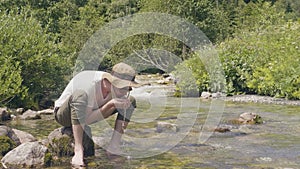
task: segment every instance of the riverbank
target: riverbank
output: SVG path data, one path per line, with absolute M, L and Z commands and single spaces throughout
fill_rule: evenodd
M 291 100 L 280 98 L 276 98 L 268 96 L 252 95 L 235 95 L 233 96 L 228 96 L 226 97 L 226 101 L 236 102 L 255 103 L 271 104 L 286 105 L 300 106 L 300 100 Z
M 285 105 L 300 106 L 300 100 L 290 100 L 282 98 L 278 98 L 267 96 L 256 95 L 252 95 L 242 94 L 243 95 L 226 96 L 226 101 L 233 102 L 254 103 L 270 104 Z M 163 91 L 168 91 L 168 96 L 174 96 L 175 89 L 174 78 L 173 80 L 171 76 L 166 78 L 162 75 L 158 74 L 153 74 L 151 75 L 138 75 L 137 78 L 139 81 L 144 82 L 151 83 L 152 85 L 152 89 L 156 87 L 165 90 Z M 203 92 L 201 95 L 202 98 L 217 97 L 219 96 L 213 96 L 214 94 L 207 92 Z M 140 90 L 136 91 L 140 93 Z

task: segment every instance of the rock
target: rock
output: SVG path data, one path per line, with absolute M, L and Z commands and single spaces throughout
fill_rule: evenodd
M 257 160 L 255 161 L 264 162 L 271 162 L 274 160 L 270 157 L 260 157 L 255 159 Z
M 262 116 L 260 116 L 255 113 L 249 112 L 244 112 L 246 113 L 242 113 L 239 117 L 240 118 L 229 120 L 228 122 L 232 124 L 238 125 L 245 124 L 262 124 L 263 122 L 262 118 L 260 117 Z
M 30 168 L 40 168 L 44 165 L 44 161 L 45 155 L 47 151 L 47 147 L 43 145 L 38 142 L 28 142 L 22 144 L 6 154 L 2 159 L 1 162 L 4 168 Z
M 165 73 L 161 75 L 164 77 L 162 78 L 166 78 L 170 77 L 170 74 Z
M 18 117 L 12 114 L 11 117 L 12 120 L 16 120 L 17 118 Z
M 53 115 L 54 114 L 54 110 L 52 109 L 43 109 L 45 110 L 41 110 L 37 112 L 39 115 Z
M 0 108 L 0 121 L 6 121 L 11 119 L 10 115 L 7 110 L 7 108 Z
M 30 134 L 26 132 L 15 129 L 12 129 L 12 130 L 16 135 L 19 139 L 21 143 L 32 142 L 37 141 L 37 139 L 33 136 Z
M 216 93 L 212 93 L 211 96 L 213 98 L 218 98 L 222 97 L 222 93 L 218 92 Z
M 30 110 L 31 109 L 28 110 L 18 117 L 21 119 L 24 120 L 30 120 L 41 119 L 41 118 L 40 114 L 36 111 Z
M 0 124 L 0 136 L 6 136 L 10 138 L 12 140 L 13 140 L 16 145 L 20 145 L 21 143 L 18 137 L 11 128 L 6 126 L 1 126 Z
M 177 132 L 179 131 L 179 127 L 175 124 L 170 123 L 166 122 L 157 122 L 157 126 L 156 130 L 158 133 L 167 132 Z
M 211 97 L 211 93 L 209 92 L 202 92 L 201 94 L 201 98 L 206 99 L 210 98 Z
M 239 117 L 238 121 L 243 124 L 261 124 L 263 122 L 260 116 L 255 113 L 249 112 L 244 112 L 246 113 L 242 113 Z
M 217 127 L 217 128 L 213 130 L 216 132 L 225 133 L 226 132 L 230 132 L 231 130 L 229 128 L 225 127 Z
M 16 111 L 17 114 L 23 114 L 25 110 L 24 108 L 17 108 Z
M 157 80 L 157 83 L 160 84 L 168 84 L 169 81 L 165 80 Z
M 48 148 L 51 153 L 55 156 L 61 157 L 62 156 L 70 156 L 74 154 L 74 149 L 73 151 L 74 143 L 73 137 L 72 133 L 68 133 L 63 130 L 63 128 L 58 128 L 51 132 L 48 136 Z
M 71 127 L 62 127 L 57 129 L 56 129 L 49 134 L 48 137 L 49 150 L 53 155 L 60 156 L 70 156 L 74 154 L 74 139 Z M 84 154 L 86 156 L 91 156 L 95 155 L 94 143 L 92 139 L 92 137 L 91 130 L 89 126 L 86 126 L 83 138 Z

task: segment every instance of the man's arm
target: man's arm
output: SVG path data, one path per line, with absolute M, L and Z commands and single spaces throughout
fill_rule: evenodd
M 87 112 L 86 123 L 87 125 L 92 124 L 99 121 L 109 117 L 117 108 L 124 109 L 128 108 L 130 105 L 130 100 L 128 99 L 123 99 L 115 98 L 117 99 L 113 99 L 108 102 L 101 107 L 95 110 L 92 110 L 92 108 L 87 107 Z

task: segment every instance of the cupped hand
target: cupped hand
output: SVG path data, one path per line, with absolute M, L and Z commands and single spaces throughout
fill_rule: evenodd
M 111 104 L 112 104 L 116 107 L 114 108 L 121 109 L 125 109 L 129 108 L 131 103 L 130 104 L 130 100 L 126 98 L 127 99 L 121 98 L 115 98 L 111 100 L 110 99 Z

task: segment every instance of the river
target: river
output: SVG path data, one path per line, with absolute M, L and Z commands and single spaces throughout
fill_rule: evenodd
M 204 100 L 197 98 L 177 98 L 168 96 L 169 88 L 161 88 L 161 86 L 149 86 L 132 92 L 136 98 L 139 106 L 135 111 L 130 124 L 124 135 L 122 143 L 122 149 L 126 155 L 121 157 L 110 159 L 105 155 L 105 150 L 99 146 L 96 147 L 96 156 L 87 158 L 89 168 L 183 168 L 274 168 L 300 168 L 300 106 L 256 103 L 246 103 L 226 101 L 219 117 L 213 119 L 208 119 L 213 102 L 210 100 Z M 59 126 L 54 120 L 52 116 L 44 115 L 41 120 L 23 121 L 13 121 L 9 123 L 11 127 L 26 131 L 32 134 L 40 140 L 45 139 L 50 132 Z M 109 140 L 114 119 L 113 117 L 91 126 L 94 138 L 99 138 L 105 146 Z M 237 118 L 240 114 L 246 112 L 254 112 L 260 115 L 265 123 L 254 125 L 235 125 L 228 123 L 229 120 Z M 210 137 L 204 141 L 199 141 L 199 137 L 202 132 L 203 135 L 203 126 L 207 120 L 217 120 L 217 125 L 229 127 L 232 131 L 223 133 L 210 133 Z M 156 131 L 156 125 L 160 122 L 165 122 L 176 125 L 179 130 L 172 130 L 161 132 Z M 59 164 L 48 168 L 58 169 L 69 168 L 68 162 Z

